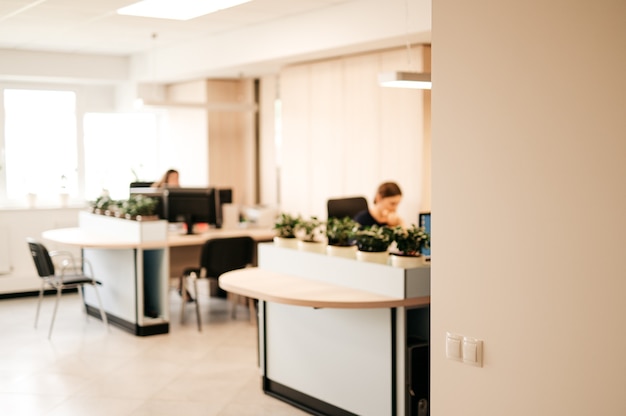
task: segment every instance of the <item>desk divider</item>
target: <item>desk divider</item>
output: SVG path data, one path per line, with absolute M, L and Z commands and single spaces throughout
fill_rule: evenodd
M 80 228 L 102 235 L 110 235 L 122 240 L 137 241 L 135 242 L 167 241 L 168 226 L 168 222 L 164 220 L 148 221 L 138 221 L 91 213 L 83 211 L 79 213 L 79 224 Z
M 426 264 L 422 267 L 407 269 L 400 268 L 374 263 L 364 262 L 356 260 L 316 253 L 307 252 L 289 248 L 278 247 L 271 243 L 263 243 L 258 245 L 259 255 L 259 268 L 271 271 L 344 286 L 350 288 L 364 290 L 383 295 L 400 298 L 406 298 L 430 296 L 430 265 Z

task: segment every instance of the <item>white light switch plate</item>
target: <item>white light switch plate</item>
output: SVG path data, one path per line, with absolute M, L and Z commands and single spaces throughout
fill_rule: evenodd
M 463 337 L 459 335 L 448 332 L 446 334 L 446 357 L 451 360 L 462 361 L 463 357 L 462 356 L 462 352 L 461 348 Z
M 463 337 L 462 342 L 462 354 L 464 363 L 480 367 L 482 367 L 482 341 L 471 337 Z

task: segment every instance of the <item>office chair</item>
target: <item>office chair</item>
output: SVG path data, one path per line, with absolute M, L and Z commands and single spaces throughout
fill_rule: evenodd
M 63 289 L 72 289 L 76 288 L 84 304 L 82 289 L 84 285 L 92 285 L 97 296 L 101 317 L 107 329 L 108 323 L 97 288 L 101 283 L 93 278 L 93 271 L 91 265 L 86 259 L 76 262 L 72 254 L 68 252 L 60 251 L 55 251 L 49 252 L 43 244 L 31 238 L 27 238 L 28 245 L 39 276 L 42 278 L 42 284 L 40 289 L 35 320 L 35 329 L 37 326 L 43 294 L 46 286 L 56 290 L 56 299 L 51 322 L 48 334 L 50 340 L 60 297 Z M 60 264 L 60 274 L 56 274 L 53 258 Z M 85 266 L 88 270 L 88 274 L 84 273 Z
M 198 294 L 197 280 L 200 278 L 206 278 L 216 280 L 224 273 L 230 271 L 244 268 L 253 262 L 255 246 L 254 241 L 250 236 L 243 236 L 241 237 L 231 237 L 211 239 L 205 242 L 201 250 L 200 263 L 200 267 L 191 267 L 185 269 L 180 277 L 180 282 L 181 294 L 183 298 L 181 309 L 181 323 L 184 323 L 184 310 L 188 294 L 186 280 L 191 279 L 194 287 L 196 312 L 198 330 L 201 331 L 201 321 Z M 231 313 L 233 318 L 235 317 L 235 302 L 239 296 L 232 294 L 228 294 L 230 304 L 232 309 Z M 253 300 L 249 299 L 250 313 L 252 317 L 254 307 Z
M 363 197 L 349 197 L 343 198 L 328 199 L 327 204 L 328 218 L 334 217 L 340 219 L 347 216 L 352 218 L 360 212 L 368 209 L 368 205 L 367 200 Z

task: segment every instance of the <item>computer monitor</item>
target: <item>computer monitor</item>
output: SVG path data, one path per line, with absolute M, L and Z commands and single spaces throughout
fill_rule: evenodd
M 217 228 L 221 228 L 222 222 L 222 203 L 232 203 L 232 189 L 228 188 L 216 188 L 212 187 L 200 188 L 151 188 L 137 187 L 129 189 L 131 194 L 140 194 L 157 199 L 157 213 L 160 219 L 164 219 L 172 223 L 184 222 L 187 227 L 187 234 L 193 234 L 193 225 L 197 223 L 205 223 Z
M 431 212 L 423 212 L 419 213 L 418 220 L 419 226 L 424 228 L 427 233 L 431 235 Z M 428 247 L 422 247 L 421 254 L 429 261 L 431 254 L 431 248 L 429 243 Z
M 166 219 L 170 222 L 185 222 L 187 229 L 187 234 L 193 234 L 193 225 L 197 223 L 206 223 L 219 228 L 221 225 L 218 217 L 219 197 L 215 188 L 210 187 L 206 188 L 170 188 L 164 190 L 166 205 Z

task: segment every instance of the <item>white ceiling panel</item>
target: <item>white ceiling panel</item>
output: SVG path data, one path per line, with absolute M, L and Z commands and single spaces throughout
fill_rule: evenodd
M 136 0 L 0 0 L 0 49 L 25 50 L 38 50 L 81 53 L 92 53 L 128 56 L 159 46 L 170 46 L 204 36 L 232 31 L 293 15 L 302 14 L 356 0 L 257 0 L 212 14 L 183 22 L 171 20 L 143 18 L 117 15 L 115 9 L 134 3 Z M 158 34 L 156 40 L 151 39 L 154 32 Z

